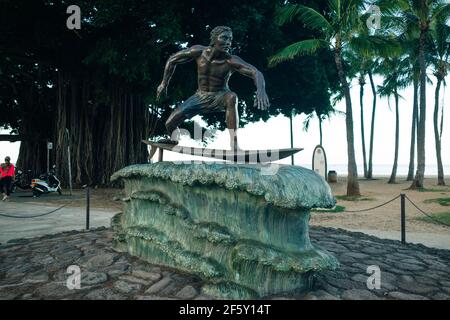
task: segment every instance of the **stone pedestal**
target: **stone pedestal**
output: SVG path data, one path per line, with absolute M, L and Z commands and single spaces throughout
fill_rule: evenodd
M 209 282 L 203 289 L 205 294 L 226 298 L 254 298 L 293 291 L 307 291 L 311 287 L 313 273 L 327 269 L 336 269 L 338 261 L 326 251 L 313 247 L 310 242 L 308 225 L 311 207 L 334 207 L 335 200 L 328 185 L 323 178 L 312 171 L 298 166 L 280 166 L 276 174 L 269 175 L 258 165 L 243 165 L 224 163 L 193 163 L 175 164 L 171 162 L 159 162 L 154 164 L 135 165 L 124 168 L 113 175 L 112 180 L 123 179 L 127 196 L 124 213 L 114 217 L 112 223 L 116 234 L 115 247 L 155 264 L 168 266 L 198 275 Z

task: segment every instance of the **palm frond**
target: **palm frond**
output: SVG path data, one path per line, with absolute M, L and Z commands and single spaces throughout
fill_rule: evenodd
M 450 4 L 446 3 L 448 4 L 440 4 L 435 7 L 432 13 L 431 17 L 431 21 L 438 20 L 439 20 L 445 23 L 449 18 L 450 16 Z
M 388 37 L 376 35 L 370 36 L 355 36 L 350 39 L 349 43 L 351 48 L 363 56 L 368 57 L 377 55 L 383 57 L 394 56 L 398 55 L 402 53 L 402 49 L 398 40 L 392 37 Z
M 329 31 L 331 29 L 331 25 L 324 16 L 312 8 L 306 6 L 295 4 L 288 4 L 278 9 L 276 13 L 276 21 L 279 25 L 283 25 L 292 22 L 295 18 L 302 22 L 305 26 L 314 30 L 325 32 Z
M 294 59 L 295 57 L 303 55 L 310 55 L 314 53 L 318 50 L 322 48 L 326 48 L 328 46 L 328 42 L 322 39 L 310 39 L 306 40 L 303 40 L 292 44 L 282 49 L 273 56 L 269 58 L 269 67 L 273 67 L 281 62 Z

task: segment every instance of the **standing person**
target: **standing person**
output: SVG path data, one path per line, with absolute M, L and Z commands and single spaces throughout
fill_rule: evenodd
M 166 93 L 169 82 L 175 70 L 176 65 L 195 60 L 197 65 L 198 83 L 198 88 L 196 93 L 181 104 L 169 117 L 165 125 L 169 138 L 161 139 L 158 143 L 177 144 L 176 140 L 171 139 L 172 134 L 183 121 L 196 115 L 211 112 L 225 112 L 226 123 L 230 134 L 230 143 L 232 150 L 239 150 L 236 132 L 238 128 L 239 120 L 237 105 L 238 101 L 237 95 L 229 89 L 228 82 L 232 74 L 236 72 L 253 79 L 257 90 L 254 102 L 254 106 L 262 110 L 267 109 L 270 104 L 265 88 L 265 81 L 262 73 L 253 66 L 235 55 L 230 54 L 231 45 L 233 37 L 231 28 L 224 26 L 217 26 L 210 32 L 210 46 L 196 45 L 178 52 L 171 56 L 166 63 L 163 78 L 157 89 L 157 98 Z
M 7 200 L 10 197 L 11 185 L 15 178 L 15 169 L 14 165 L 10 162 L 10 157 L 8 156 L 6 157 L 5 158 L 5 163 L 0 164 L 0 188 L 3 194 L 3 201 Z M 3 189 L 6 189 L 6 193 L 4 192 L 5 190 Z

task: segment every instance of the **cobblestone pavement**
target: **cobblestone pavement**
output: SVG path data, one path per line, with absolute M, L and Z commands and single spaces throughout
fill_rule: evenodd
M 0 246 L 0 299 L 198 299 L 210 299 L 201 292 L 203 282 L 197 277 L 147 263 L 129 255 L 115 252 L 110 246 L 113 234 L 110 229 L 101 228 L 88 232 L 73 231 L 31 239 L 16 240 Z M 310 235 L 313 243 L 335 254 L 341 264 L 340 270 L 319 274 L 316 278 L 313 291 L 305 295 L 292 293 L 266 298 L 271 299 L 444 299 L 450 299 L 450 250 L 431 249 L 420 245 L 407 244 L 403 245 L 397 241 L 380 239 L 360 233 L 354 233 L 339 229 L 311 227 Z M 67 278 L 70 274 L 66 272 L 69 265 L 78 265 L 81 269 L 81 289 L 69 290 L 66 286 Z M 366 268 L 371 265 L 377 265 L 381 271 L 381 289 L 368 290 L 366 282 L 369 276 Z

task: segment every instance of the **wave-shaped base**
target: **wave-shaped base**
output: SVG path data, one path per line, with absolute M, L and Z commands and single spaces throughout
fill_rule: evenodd
M 313 274 L 322 270 L 338 268 L 338 262 L 332 255 L 321 249 L 313 247 L 310 242 L 308 225 L 311 207 L 332 207 L 336 202 L 327 183 L 313 171 L 297 166 L 281 166 L 275 175 L 261 175 L 260 165 L 240 165 L 224 163 L 200 164 L 176 164 L 169 162 L 159 162 L 155 164 L 135 165 L 124 168 L 113 175 L 112 180 L 123 179 L 129 200 L 125 204 L 125 212 L 112 218 L 112 226 L 116 232 L 115 243 L 116 248 L 156 264 L 168 266 L 196 274 L 209 282 L 202 288 L 207 294 L 222 298 L 240 299 L 261 297 L 286 292 L 303 292 L 311 288 Z

